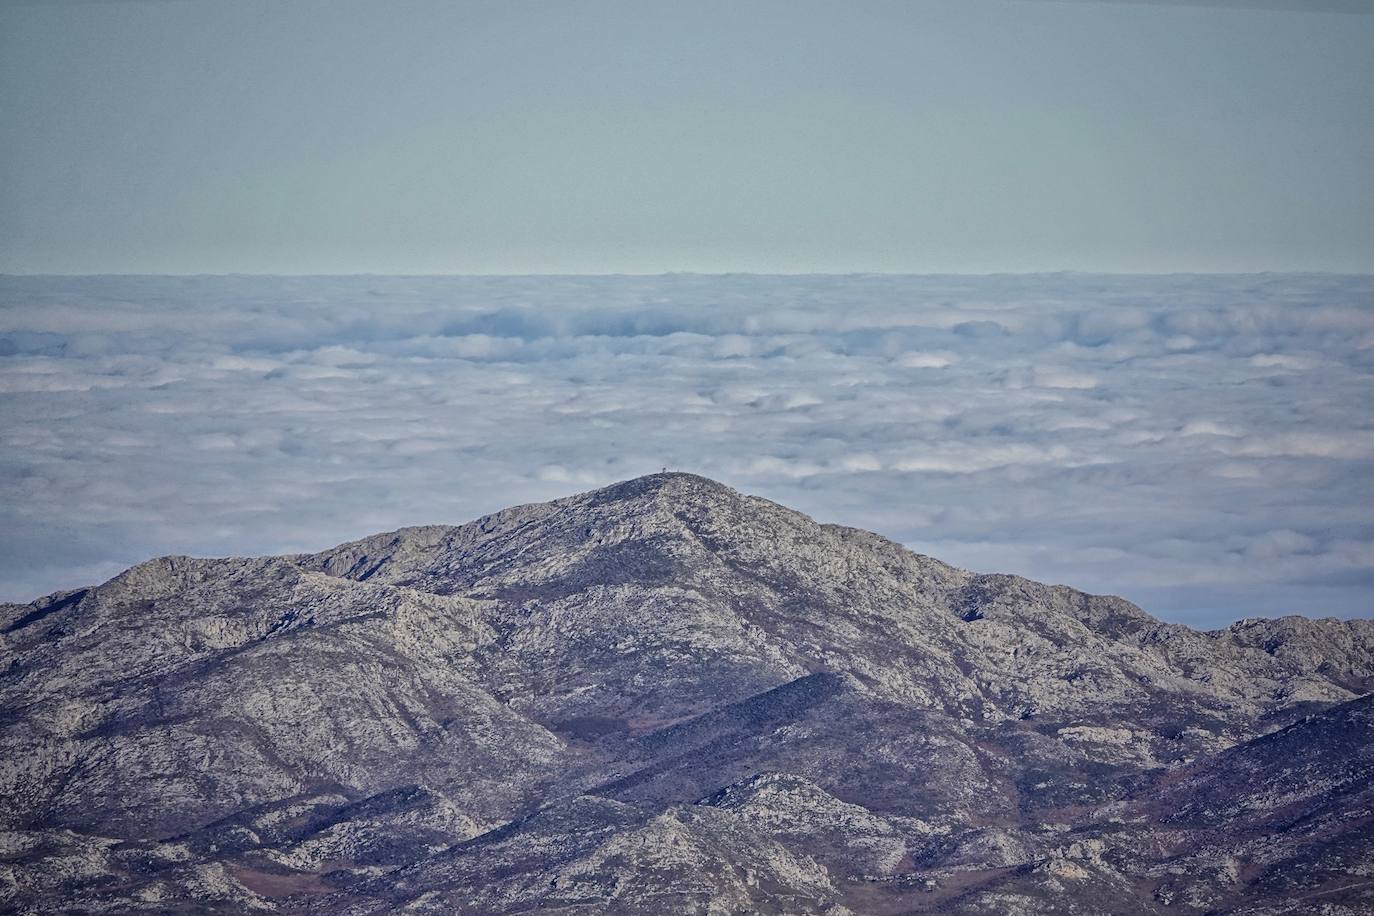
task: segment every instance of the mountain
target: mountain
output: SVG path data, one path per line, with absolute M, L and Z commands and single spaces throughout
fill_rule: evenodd
M 399 529 L 316 554 L 252 559 L 158 558 L 102 584 L 0 609 L 0 904 L 13 912 L 518 913 L 1366 913 L 1374 909 L 1373 621 L 1247 620 L 1211 633 L 1160 622 L 1123 599 L 955 568 L 864 531 L 827 524 L 691 474 L 657 474 L 549 503 L 512 508 L 464 525 Z

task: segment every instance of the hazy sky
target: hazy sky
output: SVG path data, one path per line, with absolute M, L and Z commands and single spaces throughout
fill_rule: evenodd
M 901 0 L 897 2 L 467 2 L 448 0 L 113 0 L 0 3 L 0 272 L 458 273 L 728 271 L 983 271 L 1374 270 L 1374 15 L 1276 10 L 1279 6 L 1356 10 L 1361 2 L 1108 3 L 1041 0 Z

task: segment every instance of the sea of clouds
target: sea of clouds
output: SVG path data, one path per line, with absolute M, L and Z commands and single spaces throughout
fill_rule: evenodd
M 105 579 L 127 566 L 158 554 L 245 555 L 311 550 L 405 524 L 458 523 L 511 504 L 548 499 L 668 467 L 703 474 L 829 520 L 871 529 L 962 567 L 1022 574 L 1132 598 L 1160 616 L 1208 627 L 1259 614 L 1374 615 L 1374 278 L 1315 275 L 1112 277 L 1070 274 L 978 277 L 670 275 L 656 277 L 280 278 L 246 277 L 0 277 L 0 599 L 20 600 Z

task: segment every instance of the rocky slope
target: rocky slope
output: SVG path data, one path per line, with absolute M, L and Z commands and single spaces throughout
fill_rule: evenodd
M 234 912 L 983 913 L 1360 913 L 1374 909 L 1374 733 L 1367 694 L 1374 686 L 1374 622 L 1251 619 L 1212 633 L 1159 622 L 1125 600 L 954 568 L 863 531 L 828 525 L 692 475 L 665 473 L 542 505 L 516 507 L 462 526 L 401 529 L 312 555 L 251 559 L 158 558 L 103 584 L 0 610 L 0 907 L 19 912 Z

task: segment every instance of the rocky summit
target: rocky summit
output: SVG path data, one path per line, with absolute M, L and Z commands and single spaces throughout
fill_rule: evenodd
M 1156 620 L 1126 600 L 955 568 L 867 532 L 825 523 L 691 474 L 657 474 L 546 504 L 515 507 L 464 525 L 405 528 L 315 554 L 249 559 L 158 558 L 103 583 L 0 610 L 0 909 L 20 913 L 563 913 L 1370 914 L 1374 904 L 1374 622 L 1288 617 L 1204 632 Z

